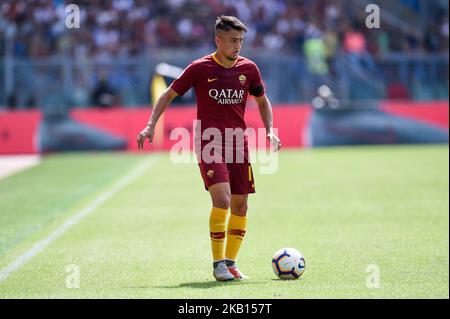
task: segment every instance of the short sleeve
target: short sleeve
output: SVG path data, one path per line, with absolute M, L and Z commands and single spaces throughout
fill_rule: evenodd
M 181 75 L 178 79 L 174 80 L 170 86 L 178 95 L 183 96 L 190 88 L 196 84 L 199 74 L 198 69 L 198 65 L 196 64 L 191 63 L 188 67 L 187 66 Z
M 250 84 L 249 93 L 254 96 L 258 97 L 262 96 L 265 92 L 262 82 L 261 75 L 259 69 L 255 63 L 254 65 L 254 69 L 251 83 Z

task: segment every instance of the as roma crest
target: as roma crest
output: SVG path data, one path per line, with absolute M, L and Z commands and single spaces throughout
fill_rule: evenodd
M 239 82 L 240 80 L 241 85 L 244 85 L 246 81 L 246 76 L 244 75 L 240 75 L 239 78 Z

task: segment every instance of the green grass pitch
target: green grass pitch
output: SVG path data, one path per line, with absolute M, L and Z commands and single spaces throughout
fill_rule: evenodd
M 247 234 L 239 256 L 239 267 L 252 278 L 242 282 L 218 283 L 213 280 L 208 223 L 210 208 L 209 194 L 204 191 L 197 164 L 172 164 L 168 154 L 97 153 L 53 155 L 45 157 L 40 165 L 0 181 L 0 272 L 66 221 L 96 200 L 143 162 L 156 161 L 151 166 L 65 231 L 0 283 L 0 298 L 449 298 L 449 174 L 449 150 L 446 146 L 403 146 L 336 148 L 307 150 L 285 150 L 280 153 L 278 172 L 274 175 L 260 175 L 255 163 L 256 194 L 250 196 Z M 295 247 L 305 255 L 306 270 L 300 281 L 277 281 L 271 269 L 271 255 L 281 247 Z M 369 288 L 366 281 L 374 275 L 369 264 L 379 268 L 379 288 Z M 68 265 L 76 265 L 79 270 L 79 288 L 67 288 L 73 275 Z

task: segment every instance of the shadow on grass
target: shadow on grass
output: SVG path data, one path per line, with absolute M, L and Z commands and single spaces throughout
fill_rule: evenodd
M 296 280 L 288 280 L 272 279 L 269 281 L 260 281 L 244 280 L 240 281 L 238 280 L 226 282 L 210 281 L 181 283 L 177 285 L 167 286 L 134 286 L 124 287 L 122 288 L 143 289 L 157 288 L 168 289 L 188 288 L 201 289 L 206 289 L 227 286 L 255 285 L 267 284 L 270 282 L 292 282 Z
M 206 289 L 226 286 L 250 285 L 259 284 L 263 284 L 267 282 L 259 281 L 253 281 L 249 280 L 241 281 L 235 280 L 237 281 L 222 282 L 212 281 L 198 282 L 194 282 L 180 283 L 179 285 L 167 286 L 154 286 L 153 288 L 175 289 L 180 288 L 185 288 Z

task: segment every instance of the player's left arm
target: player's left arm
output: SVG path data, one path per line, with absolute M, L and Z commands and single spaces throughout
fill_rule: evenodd
M 257 103 L 260 115 L 266 129 L 267 137 L 272 145 L 274 145 L 276 152 L 281 148 L 281 142 L 279 138 L 274 134 L 273 129 L 273 116 L 272 107 L 270 102 L 265 93 L 260 96 L 255 96 L 256 103 Z

